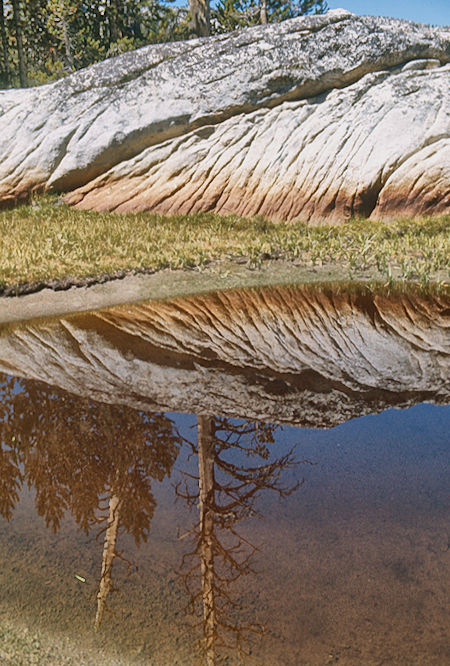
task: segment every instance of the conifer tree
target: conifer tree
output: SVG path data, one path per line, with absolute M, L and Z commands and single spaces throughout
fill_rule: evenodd
M 27 84 L 26 68 L 23 44 L 23 37 L 21 20 L 19 0 L 12 0 L 13 14 L 14 25 L 17 49 L 19 72 L 20 85 L 24 88 Z
M 92 0 L 88 3 L 75 0 L 0 0 L 0 87 L 36 85 L 57 79 L 69 73 L 103 60 L 151 43 L 173 41 L 225 32 L 249 26 L 279 21 L 308 13 L 323 13 L 326 9 L 326 0 L 218 0 L 218 4 L 211 9 L 209 0 L 187 0 L 184 7 L 173 7 L 170 0 Z
M 9 53 L 7 36 L 5 20 L 4 5 L 3 0 L 0 0 L 0 27 L 2 50 L 2 61 L 0 72 L 0 87 L 2 84 L 6 87 L 9 87 L 10 83 L 10 76 Z
M 288 19 L 308 14 L 324 14 L 327 10 L 326 0 L 219 0 L 214 13 L 216 32 L 224 32 L 254 25 L 278 22 Z

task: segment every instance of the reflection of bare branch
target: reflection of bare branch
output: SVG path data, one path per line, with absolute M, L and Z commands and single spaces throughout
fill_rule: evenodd
M 252 557 L 257 549 L 236 528 L 236 522 L 256 514 L 254 503 L 260 491 L 267 489 L 276 491 L 282 497 L 286 497 L 299 487 L 299 483 L 289 486 L 283 486 L 280 481 L 282 472 L 297 465 L 293 450 L 273 461 L 258 465 L 237 464 L 226 458 L 227 452 L 232 450 L 245 457 L 268 460 L 271 455 L 267 445 L 273 442 L 275 426 L 258 423 L 237 423 L 228 419 L 198 416 L 198 488 L 191 488 L 188 481 L 196 477 L 186 474 L 183 485 L 179 484 L 176 489 L 177 496 L 184 498 L 191 507 L 198 499 L 199 521 L 190 532 L 184 534 L 183 538 L 190 534 L 193 541 L 193 549 L 184 555 L 181 566 L 182 576 L 189 595 L 188 612 L 195 616 L 202 606 L 202 623 L 203 633 L 202 648 L 207 666 L 217 664 L 223 651 L 236 650 L 242 660 L 250 654 L 245 648 L 245 641 L 252 634 L 260 634 L 264 631 L 260 625 L 246 624 L 235 620 L 234 616 L 243 607 L 232 597 L 229 587 L 242 576 L 253 572 Z M 200 590 L 198 586 L 198 577 L 202 580 Z

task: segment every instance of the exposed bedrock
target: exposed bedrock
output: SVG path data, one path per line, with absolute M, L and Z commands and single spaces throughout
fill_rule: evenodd
M 37 379 L 79 395 L 110 403 L 122 404 L 151 411 L 177 411 L 224 415 L 314 427 L 329 427 L 354 417 L 395 406 L 405 407 L 424 401 L 441 403 L 449 401 L 449 298 L 444 296 L 397 295 L 389 297 L 364 290 L 347 292 L 323 288 L 272 287 L 263 289 L 243 289 L 168 301 L 150 302 L 6 327 L 0 331 L 0 371 L 30 379 Z
M 145 47 L 83 70 L 53 84 L 33 89 L 0 91 L 0 203 L 14 202 L 36 190 L 70 192 L 65 201 L 82 208 L 120 211 L 152 210 L 167 213 L 214 210 L 220 213 L 260 214 L 272 219 L 339 222 L 355 215 L 380 219 L 394 216 L 450 212 L 450 28 L 438 28 L 387 18 L 355 16 L 341 9 L 322 16 L 311 16 L 214 37 Z

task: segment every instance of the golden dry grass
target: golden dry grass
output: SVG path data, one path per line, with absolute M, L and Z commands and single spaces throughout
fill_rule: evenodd
M 249 264 L 257 268 L 264 260 L 282 258 L 306 266 L 326 264 L 339 264 L 350 278 L 359 272 L 374 269 L 386 280 L 413 280 L 425 283 L 448 274 L 450 250 L 450 216 L 396 221 L 386 224 L 365 220 L 348 222 L 341 226 L 308 227 L 302 224 L 272 223 L 260 218 L 244 219 L 235 216 L 221 217 L 212 213 L 168 217 L 147 213 L 121 215 L 80 211 L 58 204 L 56 198 L 44 197 L 31 204 L 0 213 L 0 285 L 5 286 L 55 279 L 93 277 L 119 271 L 203 266 L 214 259 L 245 257 Z

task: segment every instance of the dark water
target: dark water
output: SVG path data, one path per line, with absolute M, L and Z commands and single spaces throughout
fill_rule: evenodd
M 316 360 L 311 368 L 269 375 L 270 361 L 238 370 L 206 353 L 202 371 L 199 351 L 190 367 L 185 333 L 183 356 L 169 355 L 166 336 L 156 357 L 154 313 L 132 345 L 124 352 L 124 340 L 103 327 L 93 336 L 92 321 L 71 321 L 71 352 L 64 337 L 68 324 L 43 322 L 4 333 L 2 343 L 10 345 L 2 363 L 14 364 L 15 374 L 0 377 L 0 552 L 0 663 L 173 664 L 223 663 L 304 664 L 450 664 L 448 605 L 450 538 L 449 527 L 450 411 L 445 398 L 444 350 L 436 343 L 439 331 L 412 325 L 402 335 L 387 328 L 405 354 L 409 387 L 378 377 L 382 363 L 372 371 L 376 386 L 357 390 L 348 368 L 339 381 Z M 184 379 L 186 405 L 199 401 L 197 414 L 132 408 L 133 401 L 156 399 L 140 382 L 137 355 L 160 388 L 160 403 L 169 402 L 163 384 Z M 90 364 L 92 385 L 103 392 L 103 402 L 84 394 L 87 358 Z M 279 317 L 271 326 L 282 346 L 293 345 Z M 362 383 L 364 350 L 360 338 L 352 362 Z M 217 393 L 207 396 L 198 388 L 207 371 Z M 263 345 L 248 328 L 242 338 L 251 339 L 254 359 Z M 234 387 L 238 385 L 252 419 L 245 421 Z M 280 414 L 279 422 L 253 418 L 262 409 Z M 336 365 L 337 344 L 326 348 L 322 338 L 321 350 Z M 41 378 L 44 372 L 54 373 L 55 383 L 22 378 L 24 374 Z M 146 357 L 141 343 L 153 334 L 151 351 Z M 315 419 L 319 428 L 299 427 L 297 422 Z M 89 331 L 89 358 L 79 331 Z M 347 330 L 342 346 L 348 358 L 351 338 Z M 132 310 L 127 316 L 128 335 L 137 316 Z M 216 397 L 223 410 L 204 409 Z M 63 391 L 62 377 L 80 390 Z M 288 425 L 287 406 L 298 405 Z M 213 374 L 215 363 L 221 373 L 223 388 Z M 375 333 L 365 335 L 373 349 Z M 296 333 L 299 347 L 308 339 Z M 230 395 L 237 399 L 234 417 Z M 107 354 L 118 362 L 106 365 Z

